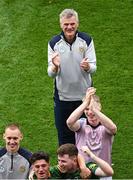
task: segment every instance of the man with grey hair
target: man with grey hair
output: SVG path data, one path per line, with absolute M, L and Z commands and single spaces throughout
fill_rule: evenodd
M 54 79 L 55 86 L 54 89 L 54 103 L 55 123 L 58 133 L 58 140 L 60 145 L 67 143 L 71 143 L 75 144 L 75 133 L 68 129 L 66 124 L 66 120 L 75 109 L 82 103 L 82 99 L 85 95 L 87 89 L 92 86 L 92 80 L 91 76 L 96 70 L 96 58 L 94 45 L 93 40 L 90 36 L 85 33 L 78 31 L 79 21 L 78 14 L 75 10 L 71 9 L 64 9 L 60 14 L 60 26 L 62 30 L 60 34 L 55 36 L 49 41 L 48 46 L 48 75 Z

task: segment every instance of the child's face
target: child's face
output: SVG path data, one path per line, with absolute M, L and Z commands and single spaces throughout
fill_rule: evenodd
M 93 109 L 92 111 L 89 107 L 89 105 L 85 110 L 84 112 L 90 125 L 94 126 L 94 127 L 98 125 L 100 121 L 99 122 L 99 118 L 98 120 L 93 111 Z M 100 105 L 101 104 L 97 104 L 96 108 L 100 111 L 101 110 Z

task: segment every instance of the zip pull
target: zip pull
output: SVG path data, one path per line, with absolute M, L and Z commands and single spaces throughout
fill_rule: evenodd
M 13 168 L 13 154 L 11 154 L 11 167 L 10 169 L 12 172 Z

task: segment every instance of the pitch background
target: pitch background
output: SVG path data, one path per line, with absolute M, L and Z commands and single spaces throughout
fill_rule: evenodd
M 24 138 L 21 145 L 32 151 L 43 150 L 47 151 L 51 156 L 51 165 L 56 164 L 56 160 L 57 137 L 56 130 L 54 126 L 53 105 L 53 80 L 47 76 L 47 44 L 50 38 L 60 32 L 58 14 L 65 8 L 74 8 L 79 14 L 80 22 L 80 26 L 79 30 L 86 32 L 93 37 L 95 45 L 97 57 L 97 64 L 98 68 L 96 73 L 93 77 L 94 85 L 97 89 L 97 93 L 101 98 L 104 113 L 110 117 L 118 125 L 118 132 L 115 138 L 112 155 L 115 173 L 114 179 L 129 179 L 133 178 L 133 137 L 132 102 L 133 98 L 132 87 L 132 80 L 133 38 L 133 0 L 128 0 L 54 0 L 0 0 L 0 135 L 1 137 L 0 146 L 4 145 L 2 138 L 3 130 L 6 125 L 11 122 L 17 122 L 22 126 L 22 130 L 24 134 Z

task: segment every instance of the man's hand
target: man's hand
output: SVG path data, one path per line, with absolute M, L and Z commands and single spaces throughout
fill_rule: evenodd
M 56 53 L 53 53 L 52 58 L 52 63 L 55 65 L 53 66 L 59 67 L 60 65 L 60 57 L 58 52 L 54 52 Z
M 90 66 L 88 60 L 88 58 L 83 58 L 83 59 L 80 64 L 80 67 L 85 71 L 89 71 L 90 70 Z
M 29 180 L 34 180 L 33 175 L 34 177 L 34 170 L 32 168 L 29 174 Z
M 89 170 L 86 166 L 85 168 L 81 169 L 80 175 L 82 179 L 88 179 L 91 175 L 91 173 L 90 168 Z

